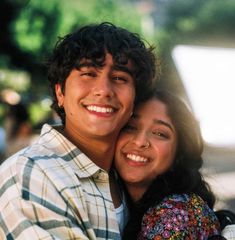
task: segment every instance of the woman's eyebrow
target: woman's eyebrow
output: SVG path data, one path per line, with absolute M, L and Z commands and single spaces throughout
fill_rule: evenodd
M 156 124 L 160 124 L 165 126 L 169 128 L 173 133 L 174 131 L 174 130 L 173 126 L 169 123 L 163 120 L 159 119 L 154 119 L 154 123 Z

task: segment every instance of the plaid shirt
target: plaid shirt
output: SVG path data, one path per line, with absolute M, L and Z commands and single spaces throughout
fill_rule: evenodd
M 58 239 L 68 240 L 83 239 L 121 239 L 114 206 L 112 202 L 109 185 L 109 178 L 108 173 L 97 166 L 76 147 L 61 134 L 49 125 L 45 124 L 42 129 L 41 135 L 36 143 L 29 147 L 22 150 L 4 162 L 0 168 L 0 239 L 34 240 L 37 239 L 43 240 Z

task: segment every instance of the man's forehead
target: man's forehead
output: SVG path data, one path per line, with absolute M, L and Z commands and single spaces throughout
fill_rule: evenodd
M 111 57 L 111 62 L 107 63 L 107 61 L 106 57 L 102 58 L 96 58 L 92 59 L 92 58 L 85 57 L 80 60 L 79 66 L 85 66 L 104 67 L 106 64 L 110 64 L 111 65 L 113 69 L 127 69 L 131 72 L 133 72 L 134 68 L 134 65 L 132 60 L 130 59 L 125 60 L 127 61 L 120 61 L 112 56 Z

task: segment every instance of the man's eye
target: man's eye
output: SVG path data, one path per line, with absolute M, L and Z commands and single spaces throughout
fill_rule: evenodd
M 95 73 L 91 72 L 83 72 L 82 71 L 81 76 L 84 76 L 95 77 Z
M 113 80 L 120 82 L 126 82 L 129 80 L 127 78 L 119 76 L 115 76 L 114 78 L 113 76 Z

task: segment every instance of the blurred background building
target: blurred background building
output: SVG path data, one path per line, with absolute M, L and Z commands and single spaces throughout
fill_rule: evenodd
M 6 117 L 10 106 L 21 104 L 27 106 L 28 117 L 27 122 L 31 129 L 33 136 L 43 123 L 58 120 L 50 108 L 51 101 L 48 88 L 45 64 L 51 50 L 58 38 L 84 24 L 96 22 L 109 21 L 138 33 L 145 38 L 147 42 L 156 47 L 156 51 L 161 69 L 158 86 L 162 88 L 166 88 L 181 96 L 187 101 L 196 115 L 201 126 L 205 144 L 204 156 L 205 160 L 204 174 L 217 194 L 218 200 L 216 207 L 221 208 L 226 207 L 235 210 L 235 149 L 235 101 L 234 97 L 235 83 L 234 61 L 235 57 L 235 0 L 229 0 L 218 1 L 212 0 L 87 0 L 13 0 L 0 0 L 0 159 L 7 147 L 7 139 L 6 122 L 10 123 Z

